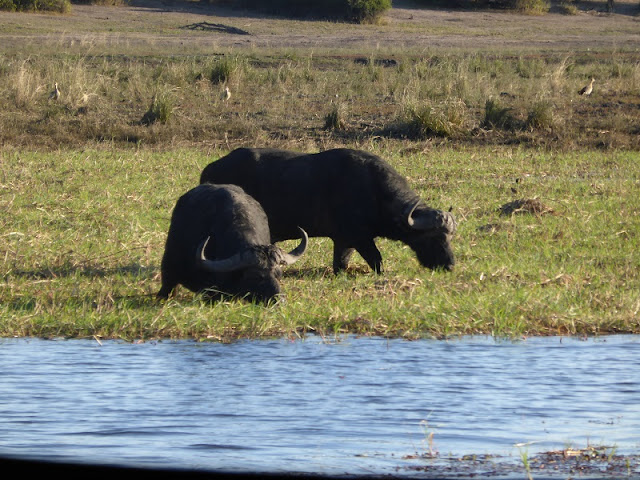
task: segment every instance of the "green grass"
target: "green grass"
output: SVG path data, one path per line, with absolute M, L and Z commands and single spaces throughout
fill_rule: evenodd
M 180 195 L 196 184 L 202 167 L 223 153 L 181 149 L 164 152 L 128 149 L 76 150 L 45 153 L 6 149 L 0 155 L 0 206 L 5 213 L 0 221 L 0 336 L 52 336 L 122 338 L 188 337 L 221 340 L 315 333 L 328 336 L 347 332 L 415 338 L 473 334 L 507 336 L 563 334 L 597 334 L 640 331 L 639 214 L 640 156 L 632 152 L 588 152 L 559 154 L 511 148 L 439 149 L 426 153 L 400 152 L 374 148 L 405 175 L 429 205 L 442 208 L 452 206 L 460 225 L 453 242 L 458 265 L 450 274 L 421 269 L 410 249 L 398 242 L 378 240 L 386 271 L 382 277 L 372 274 L 357 255 L 350 271 L 335 277 L 330 270 L 332 243 L 327 239 L 312 239 L 305 258 L 286 271 L 283 283 L 287 303 L 264 307 L 233 300 L 212 305 L 182 288 L 178 296 L 164 303 L 153 298 L 160 286 L 159 266 L 173 205 Z M 499 207 L 515 198 L 536 198 L 549 208 L 545 214 L 500 215 Z

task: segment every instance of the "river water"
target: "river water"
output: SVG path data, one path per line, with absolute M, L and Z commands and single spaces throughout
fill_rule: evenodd
M 0 456 L 156 468 L 170 467 L 211 471 L 316 473 L 330 475 L 410 474 L 433 457 L 448 458 L 466 455 L 495 455 L 519 462 L 524 448 L 525 454 L 592 445 L 611 446 L 617 454 L 636 455 L 640 452 L 640 337 L 620 335 L 581 339 L 563 337 L 531 338 L 514 341 L 482 337 L 412 341 L 348 337 L 325 339 L 240 341 L 230 344 L 166 341 L 135 344 L 116 341 L 17 339 L 0 339 Z

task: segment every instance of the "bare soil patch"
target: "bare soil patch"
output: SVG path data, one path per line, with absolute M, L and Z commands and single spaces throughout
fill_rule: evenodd
M 553 209 L 547 206 L 537 198 L 531 199 L 520 199 L 509 202 L 500 207 L 500 212 L 502 215 L 525 214 L 541 215 L 553 213 Z

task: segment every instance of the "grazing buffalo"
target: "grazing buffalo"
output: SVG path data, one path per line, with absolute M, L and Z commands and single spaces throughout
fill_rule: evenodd
M 304 253 L 307 243 L 307 235 L 302 229 L 298 229 L 298 237 L 303 237 L 300 245 L 288 254 L 271 243 L 267 217 L 260 204 L 235 185 L 207 185 L 197 186 L 180 197 L 173 211 L 161 265 L 162 285 L 157 297 L 167 298 L 174 288 L 180 283 L 193 292 L 204 292 L 214 299 L 221 295 L 240 296 L 259 301 L 266 301 L 280 293 L 279 279 L 281 275 L 281 266 L 292 264 Z
M 268 217 L 272 242 L 296 237 L 298 226 L 305 229 L 309 236 L 329 236 L 334 242 L 333 268 L 336 273 L 346 268 L 351 255 L 355 249 L 376 273 L 382 272 L 382 257 L 374 242 L 375 237 L 383 237 L 404 242 L 414 250 L 420 263 L 426 267 L 450 270 L 455 263 L 449 240 L 456 230 L 456 222 L 451 213 L 423 206 L 417 194 L 410 189 L 407 181 L 386 162 L 378 156 L 362 151 L 350 149 L 335 149 L 313 154 L 307 154 L 274 149 L 256 149 L 240 148 L 209 164 L 201 174 L 201 182 L 236 184 L 261 203 Z

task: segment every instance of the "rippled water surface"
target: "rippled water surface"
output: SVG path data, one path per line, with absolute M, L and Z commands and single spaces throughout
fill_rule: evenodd
M 640 336 L 610 336 L 584 340 L 569 338 L 532 338 L 515 342 L 473 337 L 448 341 L 410 341 L 351 337 L 329 342 L 314 337 L 299 341 L 243 341 L 231 344 L 199 343 L 186 341 L 133 344 L 114 341 L 0 339 L 0 456 L 124 465 L 216 470 L 323 473 L 331 475 L 399 472 L 422 461 L 429 449 L 442 455 L 489 454 L 520 458 L 518 444 L 532 442 L 526 448 L 529 453 L 593 444 L 615 446 L 618 453 L 636 455 L 640 450 Z

